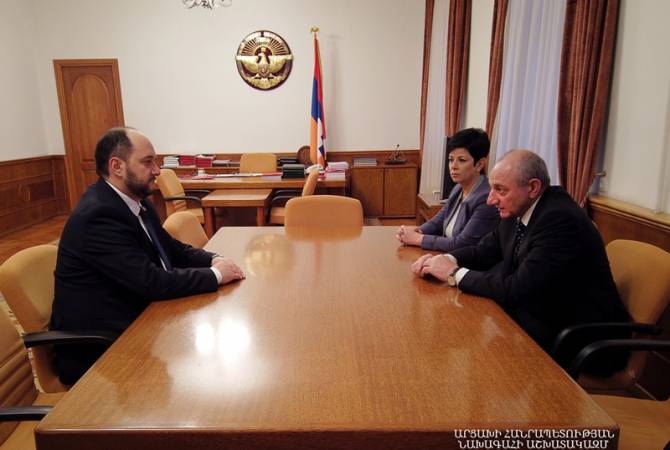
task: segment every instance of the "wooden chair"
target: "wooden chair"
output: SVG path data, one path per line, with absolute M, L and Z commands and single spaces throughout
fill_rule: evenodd
M 240 161 L 240 173 L 272 173 L 277 171 L 277 159 L 275 153 L 247 153 L 242 155 Z
M 201 205 L 201 198 L 194 195 L 187 195 L 178 177 L 172 169 L 161 169 L 160 176 L 155 180 L 165 201 L 167 215 L 169 216 L 176 212 L 183 211 L 189 211 L 195 214 L 201 224 L 204 223 L 204 214 Z M 204 194 L 209 192 L 205 190 L 189 190 L 188 193 L 193 194 L 197 193 Z M 195 202 L 197 206 L 189 207 L 187 201 Z
M 311 227 L 334 228 L 359 228 L 363 226 L 363 213 L 361 204 L 359 200 L 348 197 L 328 195 L 311 195 L 313 196 L 299 197 L 291 199 L 286 203 L 285 218 L 285 227 Z
M 597 403 L 613 418 L 620 428 L 619 449 L 625 450 L 670 449 L 670 400 L 659 401 L 608 395 L 591 395 L 592 399 Z M 594 354 L 610 348 L 625 348 L 638 351 L 646 351 L 670 352 L 670 340 L 659 340 L 639 338 L 619 339 L 598 341 L 589 345 L 581 351 L 570 366 L 569 371 L 573 378 L 577 376 L 585 362 Z
M 283 225 L 285 220 L 285 205 L 287 201 L 298 196 L 298 194 L 286 194 L 288 193 L 281 194 L 280 190 L 277 196 L 273 197 L 268 212 L 267 223 L 279 225 Z M 313 195 L 315 191 L 319 175 L 318 170 L 312 170 L 307 177 L 300 196 L 304 197 Z
M 181 211 L 173 214 L 168 217 L 163 224 L 164 229 L 174 238 L 195 248 L 202 248 L 208 241 L 207 236 L 197 217 L 191 211 Z
M 115 337 L 107 332 L 89 333 L 48 331 L 54 295 L 54 273 L 58 248 L 54 245 L 45 244 L 28 248 L 18 252 L 5 261 L 0 267 L 0 291 L 25 332 L 35 336 L 41 336 L 39 344 L 71 342 L 103 344 L 110 345 Z M 49 393 L 66 391 L 69 387 L 60 382 L 53 364 L 53 354 L 51 346 L 41 345 L 32 349 L 34 370 L 40 385 L 44 391 Z
M 606 395 L 592 395 L 593 400 L 604 409 L 607 413 L 620 426 L 619 450 L 634 450 L 667 449 L 670 444 L 670 399 L 663 401 L 648 400 Z
M 34 430 L 40 419 L 45 416 L 65 393 L 38 393 L 33 380 L 33 375 L 28 357 L 27 351 L 16 328 L 5 311 L 0 309 L 0 449 L 27 450 L 35 449 Z
M 569 328 L 559 334 L 554 349 L 555 353 L 563 341 L 574 335 L 596 329 L 628 330 L 637 336 L 646 337 L 659 334 L 662 330 L 655 325 L 666 308 L 670 299 L 670 253 L 650 244 L 629 240 L 614 240 L 607 245 L 606 250 L 617 289 L 633 321 L 632 323 L 612 324 L 584 324 Z M 637 351 L 632 353 L 625 368 L 609 377 L 603 378 L 585 374 L 579 374 L 577 379 L 579 384 L 590 392 L 617 391 L 625 391 L 634 385 L 639 378 L 645 365 L 647 353 Z

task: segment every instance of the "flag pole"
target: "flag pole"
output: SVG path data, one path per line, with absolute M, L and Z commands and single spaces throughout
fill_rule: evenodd
M 310 137 L 310 158 L 313 164 L 318 164 L 324 169 L 326 165 L 326 118 L 324 117 L 323 96 L 321 74 L 321 58 L 319 50 L 319 40 L 317 36 L 320 28 L 312 26 L 309 31 L 314 37 L 314 80 L 312 86 L 312 103 L 311 114 Z
M 318 39 L 317 34 L 319 31 L 319 27 L 315 26 L 311 26 L 310 31 L 313 35 L 315 64 L 315 76 L 312 95 L 312 104 L 310 134 L 310 157 L 312 164 L 318 164 L 319 160 L 318 156 L 319 136 L 318 137 L 319 125 L 318 123 L 320 114 L 317 110 L 320 106 L 317 100 L 320 87 L 320 78 L 317 82 L 317 73 L 320 72 L 320 60 L 318 48 Z

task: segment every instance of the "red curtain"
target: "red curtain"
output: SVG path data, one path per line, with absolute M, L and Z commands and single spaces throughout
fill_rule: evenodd
M 560 181 L 576 202 L 584 206 L 591 185 L 595 176 L 595 166 L 597 159 L 597 151 L 602 142 L 603 133 L 609 96 L 617 27 L 618 0 L 567 0 L 566 9 L 559 90 L 558 119 L 558 157 Z
M 471 0 L 450 0 L 448 26 L 446 81 L 445 134 L 451 136 L 462 127 L 462 114 L 464 108 L 468 69 L 470 33 L 471 13 Z
M 425 9 L 424 41 L 423 54 L 422 88 L 421 93 L 420 127 L 420 136 L 419 163 L 422 159 L 425 135 L 425 125 L 427 102 L 428 85 L 429 81 L 430 53 L 431 49 L 432 29 L 434 6 L 434 0 L 426 0 Z
M 505 26 L 508 6 L 508 0 L 495 0 L 494 5 L 493 19 L 489 63 L 489 72 L 487 104 L 486 131 L 491 139 L 499 103 L 502 75 L 503 55 Z

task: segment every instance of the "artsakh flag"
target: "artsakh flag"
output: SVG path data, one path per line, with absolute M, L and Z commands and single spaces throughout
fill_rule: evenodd
M 326 162 L 326 150 L 325 146 L 326 136 L 326 131 L 323 101 L 321 73 L 320 54 L 318 40 L 315 32 L 314 35 L 314 45 L 315 57 L 313 86 L 311 112 L 311 127 L 310 150 L 310 157 L 313 163 L 318 164 L 325 168 Z

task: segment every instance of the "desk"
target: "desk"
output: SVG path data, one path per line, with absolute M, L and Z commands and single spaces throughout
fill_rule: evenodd
M 216 229 L 214 210 L 215 207 L 255 207 L 257 211 L 256 220 L 258 226 L 263 226 L 265 222 L 265 211 L 268 206 L 272 189 L 221 189 L 214 191 L 202 198 L 201 203 L 203 209 L 205 222 L 205 230 L 208 237 L 212 237 Z
M 437 282 L 413 277 L 408 266 L 421 252 L 419 248 L 399 246 L 394 236 L 397 227 L 364 227 L 361 235 L 292 232 L 282 227 L 243 227 L 220 229 L 205 248 L 234 258 L 248 275 L 246 280 L 221 287 L 218 292 L 151 304 L 36 428 L 38 450 L 75 449 L 232 449 L 255 448 L 292 449 L 455 449 L 466 442 L 463 429 L 514 430 L 515 436 L 534 430 L 590 429 L 613 435 L 608 448 L 615 448 L 618 426 L 492 301 L 460 293 Z
M 184 189 L 205 189 L 209 190 L 220 189 L 232 189 L 245 188 L 280 189 L 302 188 L 306 179 L 282 179 L 280 175 L 273 175 L 271 176 L 243 177 L 237 177 L 217 178 L 201 180 L 193 179 L 180 179 Z M 347 184 L 345 179 L 334 180 L 330 179 L 319 179 L 317 183 L 317 188 L 324 188 L 328 189 L 330 193 L 344 195 Z

